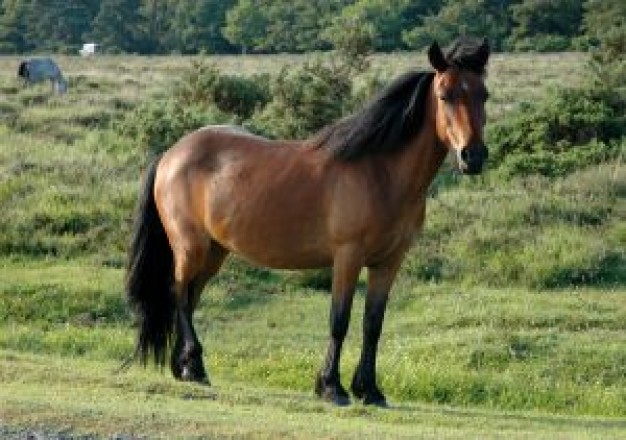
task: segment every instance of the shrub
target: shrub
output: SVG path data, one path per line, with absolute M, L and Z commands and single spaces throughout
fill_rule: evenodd
M 170 99 L 150 101 L 139 106 L 118 123 L 117 128 L 121 135 L 129 137 L 147 152 L 153 154 L 163 152 L 171 146 L 186 133 L 201 127 L 212 124 L 219 124 L 232 122 L 232 116 L 226 115 L 215 107 L 198 105 L 184 106 Z
M 263 110 L 255 114 L 250 124 L 254 130 L 272 137 L 287 138 L 305 138 L 329 123 L 341 117 L 349 108 L 351 93 L 352 82 L 348 71 L 316 60 L 312 62 L 308 62 L 297 68 L 283 68 L 277 77 L 273 78 L 270 85 L 272 99 Z
M 580 146 L 575 146 L 568 150 L 557 154 L 551 151 L 538 151 L 533 153 L 513 155 L 506 159 L 498 171 L 498 173 L 504 176 L 539 174 L 550 177 L 563 176 L 583 167 L 604 162 L 616 156 L 622 147 L 618 141 L 614 141 L 609 143 L 605 143 L 594 139 L 586 145 Z
M 351 111 L 362 107 L 376 95 L 380 91 L 385 87 L 386 83 L 384 76 L 380 71 L 372 70 L 355 78 L 352 83 L 352 91 L 350 100 L 346 108 Z
M 611 103 L 610 99 L 604 92 L 586 88 L 553 90 L 538 102 L 520 105 L 516 110 L 496 123 L 487 125 L 487 139 L 491 149 L 490 163 L 500 167 L 506 175 L 536 173 L 549 176 L 562 175 L 572 171 L 616 156 L 621 148 L 618 139 L 626 134 L 624 127 L 624 117 Z
M 596 86 L 605 88 L 609 90 L 614 100 L 621 101 L 622 111 L 626 102 L 626 60 L 624 56 L 626 49 L 626 27 L 624 19 L 626 15 L 626 3 L 620 0 L 587 0 L 584 5 L 585 11 L 583 26 L 590 46 L 593 46 L 592 61 L 592 72 L 596 81 Z
M 266 105 L 270 98 L 269 89 L 269 75 L 265 74 L 248 77 L 221 74 L 215 66 L 200 62 L 194 62 L 177 87 L 174 94 L 176 101 L 182 105 L 196 105 L 205 106 L 211 104 L 224 113 L 231 113 L 242 119 L 246 119 L 253 115 L 255 110 Z

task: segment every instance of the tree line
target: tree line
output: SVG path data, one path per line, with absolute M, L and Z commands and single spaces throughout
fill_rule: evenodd
M 585 17 L 596 2 L 589 0 L 83 0 L 77 1 L 55 0 L 0 0 L 0 53 L 23 53 L 49 51 L 74 53 L 84 42 L 91 41 L 99 43 L 104 51 L 112 53 L 163 54 L 230 53 L 252 52 L 256 53 L 301 52 L 332 49 L 348 40 L 362 42 L 377 51 L 421 49 L 435 39 L 446 43 L 461 33 L 488 37 L 494 49 L 501 51 L 555 51 L 587 48 L 593 42 L 585 32 Z

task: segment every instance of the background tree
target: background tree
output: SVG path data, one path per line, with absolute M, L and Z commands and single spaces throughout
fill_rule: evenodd
M 341 14 L 333 18 L 330 25 L 325 32 L 326 37 L 330 36 L 331 41 L 335 40 L 339 41 L 343 38 L 341 34 L 345 32 L 354 33 L 353 27 L 363 27 L 362 34 L 368 33 L 373 36 L 373 49 L 381 51 L 390 51 L 396 49 L 407 48 L 402 38 L 403 30 L 415 26 L 423 15 L 437 10 L 441 3 L 440 1 L 386 0 L 359 0 L 354 3 L 346 6 L 342 9 Z
M 222 35 L 222 29 L 226 22 L 226 12 L 234 5 L 237 0 L 179 0 L 174 7 L 173 17 L 170 26 L 170 47 L 179 52 L 189 54 L 204 51 L 210 53 L 224 53 L 234 51 L 234 46 Z
M 503 41 L 510 29 L 510 18 L 507 8 L 513 1 L 501 0 L 447 0 L 437 14 L 423 17 L 421 25 L 405 32 L 403 38 L 407 45 L 412 48 L 424 48 L 434 40 L 442 42 L 449 42 L 459 35 L 468 35 L 483 36 L 488 38 L 492 47 L 496 50 L 501 50 Z
M 583 29 L 594 45 L 592 67 L 599 85 L 612 89 L 614 94 L 622 101 L 622 106 L 626 99 L 626 2 L 619 0 L 587 0 L 584 5 Z M 624 114 L 624 106 L 620 112 Z
M 509 42 L 513 48 L 520 50 L 553 51 L 570 49 L 572 39 L 579 34 L 583 14 L 582 0 L 524 0 L 523 2 L 511 6 L 511 14 L 514 24 Z
M 102 49 L 107 52 L 130 52 L 137 51 L 139 35 L 138 34 L 138 28 L 141 18 L 139 14 L 139 0 L 102 0 L 100 3 L 100 8 L 98 13 L 93 21 L 92 30 L 89 34 L 90 38 L 101 45 Z
M 239 46 L 244 53 L 248 50 L 262 46 L 265 32 L 268 24 L 266 15 L 262 11 L 268 0 L 261 0 L 256 2 L 253 0 L 239 0 L 236 6 L 230 9 L 226 15 L 226 25 L 223 30 L 223 34 L 231 44 Z
M 595 47 L 599 40 L 593 32 L 600 31 L 604 22 L 614 35 L 602 43 L 607 47 L 620 45 L 620 25 L 613 22 L 624 18 L 623 1 L 613 0 L 429 0 L 87 0 L 76 1 L 55 0 L 0 0 L 0 53 L 15 53 L 37 51 L 74 51 L 87 37 L 102 44 L 105 50 L 146 54 L 155 53 L 232 53 L 249 50 L 266 53 L 312 51 L 366 44 L 376 51 L 387 51 L 424 48 L 434 40 L 447 42 L 462 34 L 488 37 L 494 50 L 543 51 L 566 50 Z
M 262 52 L 300 52 L 330 48 L 329 44 L 320 35 L 328 24 L 331 16 L 340 13 L 342 6 L 347 5 L 347 0 L 241 0 L 227 14 L 227 23 L 224 33 L 230 42 L 241 47 L 245 47 Z
M 27 26 L 27 13 L 31 3 L 27 0 L 3 0 L 0 4 L 0 53 L 17 53 L 30 50 L 35 46 L 29 45 L 25 37 Z
M 171 18 L 175 10 L 176 0 L 140 0 L 139 13 L 141 17 L 139 28 L 139 33 L 140 37 L 138 40 L 139 52 L 144 53 L 162 53 L 167 52 L 169 35 L 171 23 Z
M 376 32 L 372 23 L 361 23 L 358 17 L 351 17 L 343 14 L 334 20 L 332 26 L 326 29 L 322 36 L 333 45 L 344 65 L 352 71 L 356 73 L 365 71 L 369 67 L 368 56 L 374 51 L 374 47 L 376 36 Z
M 25 32 L 26 40 L 38 49 L 59 51 L 74 51 L 83 43 L 83 36 L 89 29 L 91 23 L 98 10 L 98 0 L 92 0 L 77 2 L 68 2 L 64 0 L 30 0 L 30 5 L 27 10 L 25 19 L 27 26 Z

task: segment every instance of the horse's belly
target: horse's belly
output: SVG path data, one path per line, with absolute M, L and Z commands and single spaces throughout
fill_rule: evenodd
M 218 220 L 214 218 L 210 226 L 210 233 L 212 237 L 231 252 L 262 266 L 283 269 L 298 269 L 324 267 L 332 265 L 332 253 L 328 245 L 328 241 L 322 228 L 312 219 L 293 218 L 288 212 L 275 212 L 273 216 L 268 211 L 264 215 L 252 216 L 242 213 L 229 219 Z
M 307 255 L 303 254 L 293 254 L 288 257 L 281 255 L 272 255 L 250 252 L 235 251 L 236 254 L 257 265 L 275 269 L 307 269 L 327 267 L 332 266 L 332 258 L 323 255 L 315 254 L 311 254 Z
M 226 240 L 221 244 L 233 253 L 261 266 L 278 269 L 302 269 L 332 266 L 332 258 L 331 254 L 320 246 L 296 240 L 291 242 L 285 238 L 277 239 L 260 235 L 255 239 L 243 240 L 239 243 L 236 239 Z

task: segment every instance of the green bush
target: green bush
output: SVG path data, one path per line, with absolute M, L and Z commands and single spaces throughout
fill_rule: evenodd
M 540 174 L 550 176 L 563 175 L 574 170 L 615 157 L 621 150 L 621 137 L 626 135 L 624 124 L 624 117 L 604 92 L 588 88 L 553 90 L 538 102 L 522 104 L 514 111 L 494 124 L 487 124 L 487 140 L 490 147 L 490 163 L 501 168 L 505 175 Z
M 586 145 L 580 146 L 574 146 L 557 154 L 552 151 L 544 150 L 526 154 L 513 154 L 504 161 L 496 173 L 505 176 L 538 174 L 551 177 L 563 176 L 583 167 L 604 162 L 616 156 L 624 147 L 624 142 L 614 141 L 606 143 L 594 139 Z
M 194 62 L 177 85 L 172 95 L 141 105 L 128 114 L 117 124 L 119 133 L 132 139 L 153 152 L 162 151 L 170 146 L 185 133 L 201 126 L 218 123 L 230 123 L 243 125 L 255 132 L 273 138 L 305 138 L 366 102 L 374 92 L 383 86 L 379 72 L 369 72 L 354 79 L 356 68 L 343 53 L 332 58 L 317 59 L 296 67 L 286 67 L 274 76 L 265 74 L 246 77 L 221 74 L 215 66 L 201 62 Z M 365 63 L 366 59 L 362 56 L 359 63 Z
M 182 105 L 196 105 L 205 106 L 211 104 L 224 113 L 231 113 L 242 119 L 250 118 L 256 109 L 264 107 L 270 99 L 269 86 L 269 75 L 265 74 L 246 77 L 221 74 L 219 70 L 213 65 L 200 62 L 194 62 L 177 87 L 174 94 L 176 101 Z
M 386 86 L 385 76 L 379 71 L 371 69 L 369 71 L 354 78 L 352 82 L 352 90 L 350 100 L 347 106 L 348 110 L 353 110 L 361 108 L 368 102 L 380 91 Z
M 215 66 L 201 62 L 194 62 L 192 66 L 184 75 L 171 96 L 146 102 L 124 116 L 117 124 L 117 131 L 140 145 L 142 149 L 151 153 L 158 153 L 167 149 L 183 136 L 193 130 L 207 125 L 218 124 L 240 123 L 250 117 L 256 111 L 264 107 L 269 100 L 269 75 L 254 75 L 248 78 L 238 76 L 221 74 Z
M 250 123 L 252 129 L 272 137 L 285 138 L 305 138 L 329 123 L 338 119 L 350 109 L 352 81 L 348 70 L 318 61 L 308 62 L 297 68 L 285 68 L 271 81 L 270 88 L 272 99 L 263 110 L 254 115 Z
M 147 102 L 135 109 L 122 120 L 118 122 L 117 129 L 122 136 L 129 137 L 145 151 L 152 154 L 162 152 L 169 148 L 180 138 L 191 131 L 207 125 L 228 123 L 232 121 L 232 117 L 211 106 L 194 105 L 184 106 L 170 99 L 168 100 L 156 100 Z

